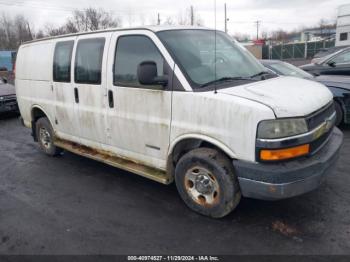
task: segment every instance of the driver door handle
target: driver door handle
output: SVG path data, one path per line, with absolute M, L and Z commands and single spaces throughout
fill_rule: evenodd
M 110 108 L 114 108 L 114 101 L 113 92 L 114 91 L 110 90 L 108 92 L 108 100 L 109 106 Z
M 79 92 L 77 87 L 75 87 L 74 90 L 75 102 L 78 103 L 79 103 Z

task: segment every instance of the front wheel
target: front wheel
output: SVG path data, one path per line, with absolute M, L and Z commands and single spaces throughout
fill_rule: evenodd
M 217 150 L 209 148 L 198 148 L 187 153 L 180 159 L 176 167 L 175 174 L 175 180 L 177 188 L 181 197 L 188 207 L 201 214 L 215 218 L 223 217 L 230 213 L 238 204 L 241 198 L 241 194 L 237 178 L 234 173 L 232 164 L 226 156 Z

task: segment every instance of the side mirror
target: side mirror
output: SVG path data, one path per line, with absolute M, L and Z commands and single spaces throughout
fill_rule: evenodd
M 327 65 L 331 67 L 336 67 L 336 62 L 332 61 L 328 61 L 330 62 L 327 62 Z
M 158 76 L 157 67 L 156 63 L 153 61 L 145 61 L 141 63 L 140 63 L 137 70 L 138 81 L 143 85 L 160 85 L 164 87 L 168 84 L 168 77 L 166 76 Z

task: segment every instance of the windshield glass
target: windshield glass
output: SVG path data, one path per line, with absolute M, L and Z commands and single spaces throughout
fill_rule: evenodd
M 320 59 L 320 60 L 315 63 L 320 64 L 322 64 L 326 62 L 328 62 L 329 59 L 336 56 L 341 53 L 345 50 L 347 49 L 341 49 L 339 50 L 338 50 L 326 55 L 321 58 Z
M 167 48 L 181 68 L 191 81 L 194 88 L 198 88 L 201 86 L 219 79 L 230 78 L 248 78 L 265 71 L 264 67 L 245 49 L 231 39 L 224 32 L 217 32 L 216 37 L 216 45 L 215 44 L 215 31 L 211 30 L 193 30 L 172 30 L 159 32 L 158 36 Z M 216 55 L 215 52 L 215 46 L 216 48 Z
M 272 69 L 277 71 L 280 74 L 286 76 L 292 76 L 302 78 L 312 78 L 314 77 L 310 74 L 288 63 L 282 62 L 278 62 L 280 63 L 273 63 L 269 65 Z

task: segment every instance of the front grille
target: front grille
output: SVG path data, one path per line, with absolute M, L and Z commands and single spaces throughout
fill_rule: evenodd
M 16 106 L 17 104 L 17 100 L 15 95 L 10 95 L 12 96 L 0 96 L 0 106 Z
M 313 130 L 314 129 L 320 125 L 335 112 L 334 103 L 332 102 L 327 105 L 314 113 L 313 113 L 307 117 L 306 118 L 309 130 Z
M 333 102 L 332 102 L 318 111 L 312 114 L 306 118 L 306 120 L 308 124 L 309 130 L 313 130 L 314 129 L 322 124 L 333 115 L 335 111 L 334 104 Z M 333 127 L 329 130 L 329 131 L 317 139 L 311 142 L 310 146 L 311 146 L 310 150 L 311 152 L 309 153 L 313 154 L 317 152 L 325 143 L 328 139 L 331 133 L 332 133 Z
M 319 138 L 310 143 L 310 154 L 312 155 L 316 153 L 317 153 L 317 151 L 321 149 L 321 147 L 325 144 L 333 130 L 333 127 L 331 130 L 324 134 Z

